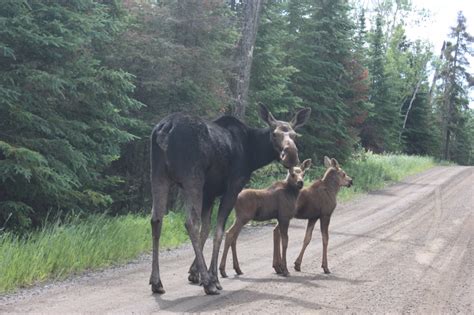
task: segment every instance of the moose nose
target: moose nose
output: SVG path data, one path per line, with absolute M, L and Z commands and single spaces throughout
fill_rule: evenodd
M 281 160 L 283 165 L 287 168 L 295 166 L 299 163 L 298 154 L 297 150 L 295 146 L 286 145 L 283 149 L 280 155 Z
M 353 184 L 353 179 L 351 179 L 348 184 L 348 187 L 351 187 Z
M 302 182 L 304 181 L 299 181 L 297 182 L 297 186 L 300 190 L 302 188 L 304 183 Z

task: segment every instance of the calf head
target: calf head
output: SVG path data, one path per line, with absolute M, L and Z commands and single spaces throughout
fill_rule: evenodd
M 302 109 L 297 112 L 290 122 L 276 120 L 268 109 L 264 105 L 260 105 L 259 110 L 259 115 L 261 119 L 267 123 L 271 130 L 271 141 L 275 149 L 278 153 L 280 162 L 287 169 L 298 165 L 299 161 L 298 154 L 298 150 L 296 146 L 295 141 L 297 134 L 295 130 L 303 126 L 307 121 L 312 110 L 309 108 Z
M 299 166 L 292 167 L 288 169 L 288 174 L 286 180 L 291 186 L 296 187 L 299 189 L 303 188 L 304 184 L 304 178 L 305 172 L 311 165 L 311 159 L 306 159 L 306 160 L 302 162 Z
M 324 159 L 324 164 L 327 169 L 326 174 L 329 174 L 329 172 L 334 172 L 333 176 L 335 176 L 339 186 L 351 187 L 353 183 L 353 179 L 347 175 L 345 171 L 340 167 L 338 162 L 336 159 L 325 156 Z

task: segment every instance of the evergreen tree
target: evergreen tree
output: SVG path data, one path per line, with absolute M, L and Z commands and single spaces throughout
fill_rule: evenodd
M 0 76 L 0 169 L 0 227 L 9 218 L 9 225 L 25 226 L 38 222 L 49 212 L 53 215 L 59 211 L 67 212 L 82 209 L 98 211 L 109 205 L 112 201 L 106 190 L 117 182 L 117 178 L 106 175 L 105 169 L 120 156 L 120 145 L 135 138 L 126 129 L 138 122 L 127 117 L 130 110 L 139 108 L 141 104 L 129 97 L 134 88 L 131 76 L 125 72 L 105 67 L 101 61 L 104 46 L 116 38 L 116 33 L 121 29 L 121 23 L 117 16 L 120 10 L 113 4 L 100 3 L 90 0 L 53 2 L 36 0 L 26 1 L 3 0 L 0 9 Z
M 455 161 L 462 164 L 466 163 L 467 154 L 459 152 L 467 152 L 470 151 L 461 148 L 463 142 L 469 138 L 466 128 L 468 121 L 466 111 L 469 111 L 468 104 L 469 104 L 468 91 L 473 85 L 472 76 L 468 71 L 469 62 L 467 56 L 473 56 L 472 44 L 474 39 L 466 30 L 466 20 L 462 12 L 459 12 L 456 27 L 453 27 L 449 36 L 454 42 L 447 42 L 444 52 L 445 61 L 442 69 L 440 91 L 437 99 L 439 106 L 441 115 L 443 139 L 442 157 L 447 160 L 453 159 Z M 456 139 L 453 145 L 452 139 Z
M 361 134 L 361 142 L 364 147 L 375 152 L 382 152 L 396 149 L 398 127 L 400 122 L 399 114 L 390 92 L 388 79 L 385 70 L 385 49 L 383 43 L 384 35 L 382 31 L 383 23 L 382 15 L 377 14 L 375 28 L 372 33 L 370 41 L 368 66 L 371 85 L 370 83 L 369 101 L 373 106 L 363 127 Z
M 298 8 L 300 19 L 293 22 L 301 25 L 292 24 L 292 29 L 297 30 L 295 46 L 292 52 L 291 64 L 299 71 L 292 77 L 292 90 L 295 95 L 301 98 L 305 106 L 310 106 L 312 110 L 310 121 L 306 124 L 302 141 L 302 150 L 308 154 L 319 156 L 326 154 L 342 159 L 346 158 L 352 150 L 355 140 L 348 131 L 347 122 L 349 113 L 346 96 L 348 95 L 350 77 L 346 70 L 346 66 L 352 59 L 352 38 L 354 26 L 348 18 L 349 8 L 346 1 L 333 1 L 321 0 L 306 4 L 303 11 L 301 4 Z
M 250 93 L 250 106 L 248 114 L 251 121 L 255 123 L 259 121 L 257 113 L 258 103 L 264 103 L 274 113 L 281 117 L 293 111 L 301 100 L 294 96 L 290 89 L 291 77 L 297 70 L 293 66 L 284 64 L 289 58 L 287 48 L 289 39 L 288 28 L 288 18 L 286 14 L 286 9 L 287 3 L 277 0 L 272 0 L 265 3 L 260 21 L 258 35 L 255 47 L 253 63 L 252 67 Z

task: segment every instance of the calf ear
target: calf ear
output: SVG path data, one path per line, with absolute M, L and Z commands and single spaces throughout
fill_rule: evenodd
M 268 109 L 267 107 L 262 104 L 259 104 L 259 117 L 271 127 L 275 127 L 277 122 L 276 120 Z
M 303 108 L 305 109 L 300 109 L 295 115 L 291 121 L 290 124 L 291 125 L 293 129 L 297 129 L 301 127 L 306 123 L 309 118 L 311 113 L 311 109 L 309 108 Z
M 330 158 L 326 156 L 324 158 L 324 166 L 327 168 L 332 167 L 332 163 Z
M 311 159 L 307 159 L 303 161 L 302 165 L 302 169 L 305 170 L 309 169 L 310 168 L 312 163 Z
M 337 160 L 334 158 L 332 158 L 331 161 L 332 166 L 334 167 L 339 168 L 339 164 Z

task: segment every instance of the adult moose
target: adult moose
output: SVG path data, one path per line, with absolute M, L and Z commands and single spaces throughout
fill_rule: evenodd
M 218 280 L 217 271 L 218 254 L 224 232 L 224 226 L 229 214 L 233 208 L 238 195 L 250 178 L 252 172 L 257 169 L 277 160 L 288 169 L 299 164 L 298 152 L 295 142 L 296 134 L 294 130 L 304 125 L 311 114 L 309 108 L 299 110 L 290 122 L 277 121 L 264 105 L 259 108 L 259 117 L 268 124 L 268 128 L 251 128 L 232 116 L 225 116 L 209 122 L 197 117 L 181 113 L 171 114 L 159 122 L 153 130 L 151 137 L 151 183 L 153 202 L 151 223 L 153 240 L 152 269 L 150 284 L 154 293 L 164 293 L 159 271 L 159 243 L 163 217 L 166 212 L 167 198 L 171 182 L 177 183 L 182 190 L 187 214 L 186 226 L 196 257 L 190 269 L 189 281 L 201 282 L 207 294 L 218 294 L 218 290 L 222 288 Z M 216 233 L 214 239 L 211 263 L 208 271 L 202 251 L 210 229 L 210 219 L 213 201 L 221 195 L 217 219 Z

